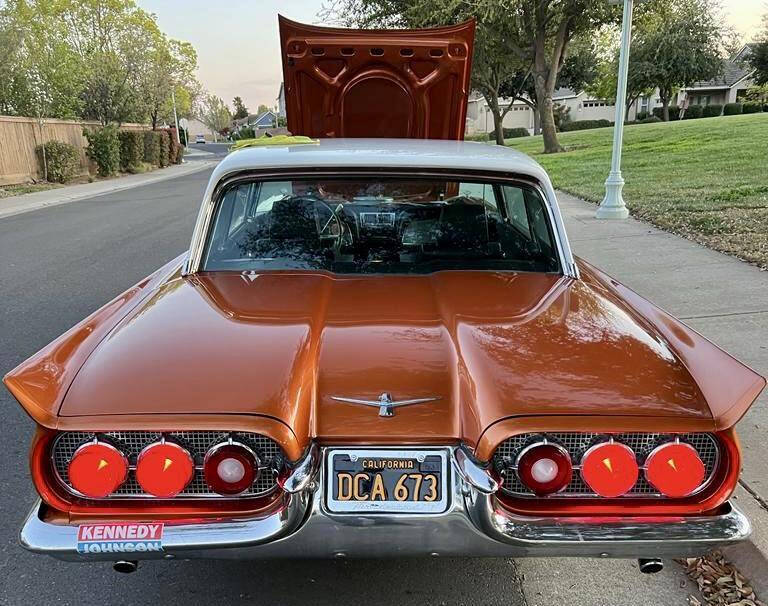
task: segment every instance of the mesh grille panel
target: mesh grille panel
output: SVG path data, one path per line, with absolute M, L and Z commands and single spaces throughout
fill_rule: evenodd
M 276 488 L 276 471 L 281 465 L 282 453 L 277 443 L 262 435 L 250 433 L 234 433 L 223 431 L 183 431 L 166 433 L 166 438 L 177 442 L 189 450 L 194 460 L 196 467 L 195 475 L 189 485 L 176 497 L 215 497 L 222 498 L 217 493 L 213 493 L 205 481 L 202 466 L 205 455 L 211 446 L 227 440 L 230 435 L 233 439 L 250 447 L 258 456 L 262 466 L 259 476 L 251 486 L 241 497 L 251 497 L 264 496 Z M 161 434 L 156 432 L 128 431 L 99 433 L 99 438 L 107 440 L 123 452 L 127 458 L 131 467 L 125 482 L 109 498 L 141 498 L 150 496 L 142 490 L 135 478 L 134 469 L 138 455 L 144 447 L 161 439 Z M 72 490 L 68 476 L 68 465 L 76 449 L 86 442 L 93 440 L 96 434 L 85 432 L 65 432 L 58 437 L 53 448 L 53 462 L 56 473 L 64 485 Z
M 574 466 L 574 473 L 571 481 L 563 491 L 551 496 L 560 497 L 597 497 L 583 481 L 577 470 L 584 452 L 593 445 L 605 439 L 607 435 L 595 433 L 556 432 L 543 434 L 521 434 L 510 438 L 501 443 L 494 454 L 493 460 L 494 468 L 505 478 L 501 488 L 505 493 L 517 497 L 535 497 L 534 493 L 522 484 L 516 470 L 517 457 L 524 448 L 545 438 L 550 442 L 557 443 L 568 451 Z M 716 439 L 709 433 L 692 433 L 679 435 L 651 433 L 626 433 L 612 435 L 613 439 L 626 445 L 633 450 L 641 467 L 652 450 L 658 446 L 677 437 L 695 448 L 705 466 L 705 483 L 713 476 L 718 460 L 718 449 Z M 662 496 L 647 482 L 642 472 L 636 484 L 625 497 L 655 497 Z

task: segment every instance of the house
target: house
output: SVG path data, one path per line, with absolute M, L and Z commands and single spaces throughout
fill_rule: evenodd
M 555 104 L 565 107 L 571 120 L 590 120 L 605 119 L 615 121 L 615 105 L 613 101 L 595 98 L 585 91 L 576 91 L 566 88 L 561 88 L 554 91 L 553 100 Z M 477 93 L 473 93 L 468 101 L 467 123 L 466 134 L 474 134 L 494 131 L 493 115 L 484 98 Z M 512 107 L 505 116 L 503 122 L 503 128 L 526 128 L 533 132 L 536 117 L 532 107 L 523 101 L 517 100 L 512 103 Z M 639 103 L 635 103 L 630 110 L 627 120 L 635 120 L 638 112 Z M 506 109 L 509 105 L 509 99 L 500 99 L 501 109 Z
M 233 121 L 231 129 L 232 133 L 239 133 L 242 129 L 247 127 L 252 128 L 258 137 L 260 131 L 277 127 L 278 119 L 276 112 L 269 110 L 259 114 L 251 114 L 244 118 L 238 119 Z
M 194 118 L 189 118 L 187 121 L 187 133 L 189 140 L 194 142 L 197 135 L 204 135 L 207 142 L 208 141 L 215 141 L 218 137 L 212 130 L 199 120 Z
M 707 81 L 696 82 L 693 86 L 682 89 L 678 97 L 678 104 L 683 103 L 687 100 L 690 105 L 709 105 L 714 104 L 723 105 L 740 101 L 747 90 L 754 85 L 753 75 L 754 71 L 747 63 L 748 56 L 751 52 L 753 45 L 747 44 L 729 60 L 725 61 L 723 73 L 717 78 Z

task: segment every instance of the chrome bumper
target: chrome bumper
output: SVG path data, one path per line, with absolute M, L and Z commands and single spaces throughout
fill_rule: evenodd
M 482 472 L 459 449 L 451 448 L 454 463 L 450 481 L 451 497 L 447 511 L 440 514 L 335 514 L 327 511 L 323 492 L 325 468 L 315 452 L 310 454 L 314 463 L 300 466 L 305 481 L 308 467 L 314 467 L 311 481 L 284 482 L 286 489 L 299 489 L 294 492 L 286 492 L 281 505 L 275 512 L 259 518 L 226 520 L 191 524 L 165 524 L 161 552 L 80 554 L 77 550 L 77 526 L 55 524 L 44 521 L 45 506 L 38 502 L 27 517 L 20 536 L 22 546 L 33 552 L 73 561 L 193 558 L 289 558 L 448 556 L 582 556 L 632 558 L 693 556 L 746 539 L 751 531 L 748 518 L 728 502 L 718 515 L 661 519 L 622 517 L 580 518 L 539 518 L 515 516 L 500 506 L 493 494 L 497 486 L 483 480 Z

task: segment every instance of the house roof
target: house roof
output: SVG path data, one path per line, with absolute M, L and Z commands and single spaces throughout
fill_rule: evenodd
M 553 93 L 553 99 L 558 99 L 571 98 L 579 96 L 580 92 L 575 91 L 569 88 L 562 87 L 556 89 Z
M 747 44 L 737 53 L 732 58 L 725 61 L 723 72 L 719 77 L 710 80 L 695 82 L 689 89 L 726 88 L 730 88 L 750 75 L 754 70 L 746 62 L 754 44 Z

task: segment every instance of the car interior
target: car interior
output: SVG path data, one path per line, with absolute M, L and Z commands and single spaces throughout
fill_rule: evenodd
M 318 269 L 339 273 L 422 273 L 450 269 L 475 269 L 556 272 L 558 265 L 548 213 L 538 190 L 525 184 L 389 179 L 378 178 L 367 180 L 356 179 L 268 181 L 241 182 L 226 189 L 218 200 L 215 223 L 206 249 L 204 270 L 241 270 Z

